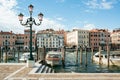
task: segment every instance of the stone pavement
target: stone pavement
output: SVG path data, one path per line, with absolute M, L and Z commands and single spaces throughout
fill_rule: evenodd
M 14 64 L 9 65 L 11 64 L 8 65 L 7 63 L 3 65 L 0 64 L 0 80 L 4 80 L 2 79 L 9 80 L 120 80 L 120 73 L 44 73 L 46 74 L 42 73 L 30 73 L 32 69 L 32 68 L 25 67 L 27 66 L 24 64 L 19 63 L 19 66 L 18 64 L 14 65 L 16 64 L 12 65 Z
M 24 64 L 20 64 L 19 66 L 19 64 L 9 63 L 0 63 L 0 80 L 4 80 L 3 79 L 11 74 L 17 70 L 24 66 Z

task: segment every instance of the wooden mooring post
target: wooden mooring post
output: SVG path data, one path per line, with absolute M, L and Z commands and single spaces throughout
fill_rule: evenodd
M 85 46 L 85 65 L 87 68 L 87 46 Z
M 15 50 L 17 49 L 13 48 L 14 60 L 15 62 L 15 55 L 16 51 Z
M 78 47 L 76 47 L 76 66 L 78 63 Z
M 65 66 L 65 61 L 66 53 L 65 55 L 66 48 L 64 47 L 66 46 L 62 47 L 62 64 L 64 68 Z
M 107 45 L 107 65 L 109 68 L 110 60 L 110 52 L 109 45 Z
M 99 46 L 99 64 L 101 64 L 101 46 Z
M 1 60 L 2 53 L 1 55 L 2 51 L 0 46 L 0 63 L 2 59 Z
M 91 49 L 91 58 L 93 64 L 93 55 L 94 51 L 93 50 L 93 46 Z
M 45 64 L 45 60 L 46 54 L 46 47 L 44 45 L 43 50 L 44 57 L 43 62 L 44 60 L 43 64 Z
M 20 63 L 19 57 L 20 57 L 19 53 L 20 55 L 20 50 L 18 50 L 18 63 Z
M 37 56 L 37 62 L 39 59 L 38 50 L 38 46 L 36 46 L 36 50 Z
M 18 63 L 20 63 L 19 56 L 20 50 L 18 50 Z
M 80 64 L 82 64 L 82 53 L 83 55 L 82 50 L 82 46 L 80 46 Z
M 6 50 L 4 58 L 5 58 L 5 62 L 6 64 L 8 59 L 7 54 L 7 48 Z

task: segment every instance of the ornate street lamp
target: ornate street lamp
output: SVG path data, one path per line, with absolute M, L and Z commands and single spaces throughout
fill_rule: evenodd
M 43 14 L 41 13 L 38 14 L 39 23 L 36 23 L 34 18 L 32 16 L 34 6 L 30 4 L 28 7 L 30 15 L 30 16 L 25 23 L 22 23 L 23 19 L 23 15 L 24 16 L 21 12 L 18 16 L 19 20 L 21 25 L 25 26 L 30 27 L 30 56 L 29 60 L 34 60 L 32 53 L 32 26 L 33 24 L 39 26 L 41 23 L 43 18 Z

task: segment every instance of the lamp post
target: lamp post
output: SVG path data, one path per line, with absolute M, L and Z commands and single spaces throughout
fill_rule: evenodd
M 24 16 L 21 12 L 18 16 L 19 20 L 21 25 L 25 26 L 30 27 L 30 56 L 29 60 L 34 60 L 32 53 L 32 26 L 33 24 L 39 26 L 41 23 L 43 18 L 43 14 L 41 13 L 38 14 L 39 23 L 36 23 L 34 18 L 32 16 L 34 6 L 30 4 L 28 7 L 30 15 L 30 16 L 25 23 L 21 22 L 23 21 L 23 16 Z

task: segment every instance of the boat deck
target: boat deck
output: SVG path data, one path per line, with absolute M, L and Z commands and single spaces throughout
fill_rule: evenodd
M 12 64 L 8 63 L 3 63 L 5 64 L 0 63 L 0 80 L 120 80 L 120 73 L 42 73 L 32 74 L 30 73 L 33 68 L 30 68 L 26 67 L 26 64 L 16 63 Z

